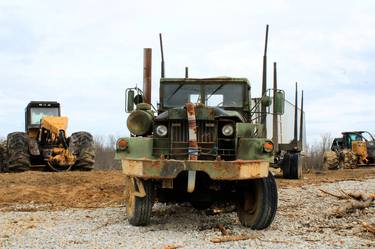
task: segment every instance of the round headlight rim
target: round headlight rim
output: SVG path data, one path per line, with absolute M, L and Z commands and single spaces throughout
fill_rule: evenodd
M 166 125 L 160 124 L 156 126 L 155 130 L 156 134 L 160 137 L 164 137 L 167 136 L 168 132 L 168 127 Z M 163 133 L 159 133 L 161 128 L 165 129 Z
M 234 128 L 232 124 L 225 124 L 222 128 L 221 130 L 223 135 L 227 137 L 232 136 L 234 133 Z M 225 128 L 227 128 L 230 127 L 230 133 L 226 133 L 225 130 Z

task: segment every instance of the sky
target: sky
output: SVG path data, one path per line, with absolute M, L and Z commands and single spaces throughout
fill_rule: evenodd
M 125 89 L 136 85 L 141 86 L 143 81 L 143 47 L 153 48 L 153 67 L 152 76 L 153 86 L 152 101 L 157 104 L 160 75 L 160 57 L 158 33 L 163 33 L 163 38 L 167 77 L 183 77 L 185 65 L 189 67 L 189 76 L 198 78 L 224 76 L 248 78 L 252 86 L 252 96 L 260 96 L 265 26 L 270 24 L 268 51 L 268 87 L 272 84 L 272 62 L 277 61 L 279 88 L 284 89 L 288 99 L 292 100 L 296 80 L 305 94 L 305 103 L 307 142 L 311 144 L 319 142 L 321 134 L 330 134 L 334 137 L 346 130 L 368 130 L 375 133 L 375 14 L 375 1 L 353 1 L 292 1 L 284 0 L 262 1 L 198 1 L 194 0 L 166 1 L 125 1 L 66 0 L 62 1 L 22 0 L 0 0 L 0 137 L 4 137 L 7 133 L 24 130 L 24 109 L 30 100 L 56 100 L 62 104 L 62 114 L 69 117 L 69 132 L 85 130 L 97 135 L 113 135 L 117 137 L 128 134 L 124 106 Z

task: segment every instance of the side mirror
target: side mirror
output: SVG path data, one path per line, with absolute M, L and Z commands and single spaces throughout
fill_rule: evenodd
M 125 112 L 128 113 L 132 112 L 134 110 L 134 106 L 135 92 L 133 89 L 127 89 L 125 93 Z
M 284 114 L 285 106 L 285 92 L 282 90 L 277 90 L 275 95 L 274 98 L 275 103 L 273 113 L 277 114 L 278 115 L 282 115 Z

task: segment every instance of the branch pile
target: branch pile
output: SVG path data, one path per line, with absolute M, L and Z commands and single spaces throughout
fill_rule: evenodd
M 340 218 L 347 214 L 352 213 L 357 209 L 365 209 L 375 205 L 375 193 L 371 194 L 360 192 L 347 192 L 340 190 L 341 194 L 332 193 L 322 189 L 318 189 L 324 193 L 333 196 L 341 200 L 347 200 L 346 203 L 332 210 L 331 216 L 336 216 L 334 217 Z M 362 222 L 362 226 L 369 232 L 375 235 L 375 225 L 370 224 L 366 222 Z
M 324 193 L 335 197 L 341 200 L 348 200 L 348 202 L 333 210 L 332 214 L 331 215 L 339 218 L 344 216 L 345 214 L 354 212 L 357 209 L 364 209 L 369 207 L 373 205 L 375 200 L 375 193 L 371 194 L 369 194 L 361 192 L 346 192 L 342 190 L 339 191 L 342 192 L 338 194 L 336 193 L 332 193 L 322 189 L 318 189 Z

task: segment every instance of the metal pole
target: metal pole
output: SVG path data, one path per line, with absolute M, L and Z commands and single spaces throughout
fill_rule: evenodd
M 277 84 L 277 66 L 276 62 L 274 62 L 273 83 L 273 123 L 273 136 L 272 140 L 274 144 L 274 151 L 278 152 L 278 116 L 275 112 L 276 106 L 276 102 Z
M 143 66 L 143 82 L 144 102 L 150 104 L 151 104 L 151 90 L 152 88 L 151 83 L 152 59 L 152 49 L 150 48 L 144 48 L 144 56 L 143 61 L 144 65 Z
M 164 78 L 165 76 L 165 67 L 164 54 L 163 50 L 162 35 L 163 34 L 159 33 L 160 46 L 161 54 L 161 78 Z
M 268 38 L 268 34 L 269 26 L 267 23 L 266 29 L 265 44 L 263 60 L 263 68 L 262 87 L 262 96 L 263 98 L 266 94 L 267 88 L 267 54 Z M 261 107 L 261 123 L 263 126 L 263 136 L 266 137 L 267 137 L 267 127 L 266 120 L 267 122 L 266 106 L 262 104 Z
M 298 140 L 297 136 L 298 130 L 297 132 L 298 128 L 298 115 L 297 117 L 298 113 L 298 85 L 296 84 L 298 84 L 296 81 L 295 90 L 295 103 L 294 120 L 294 141 L 297 142 Z
M 303 148 L 303 127 L 304 121 L 303 119 L 304 115 L 303 111 L 304 99 L 304 93 L 302 90 L 301 97 L 301 106 L 300 123 L 300 137 L 301 151 Z

